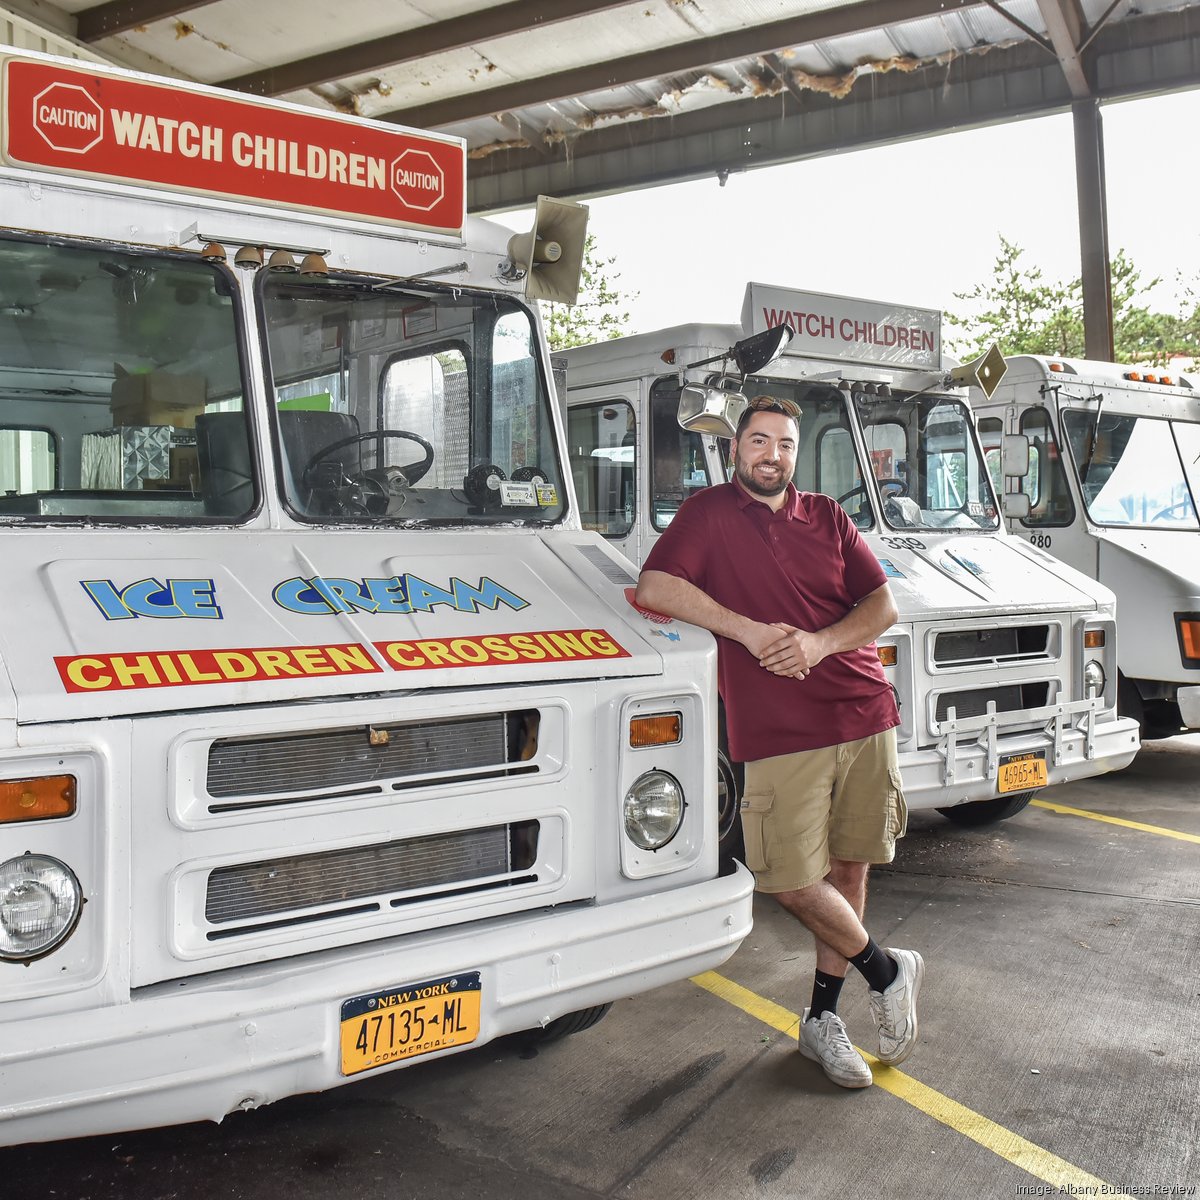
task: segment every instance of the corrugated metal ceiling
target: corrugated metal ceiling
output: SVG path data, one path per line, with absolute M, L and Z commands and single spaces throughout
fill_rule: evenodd
M 1074 103 L 1200 85 L 1200 1 L 1124 0 L 864 0 L 850 5 L 818 0 L 355 0 L 214 0 L 56 0 L 0 0 L 0 34 L 21 45 L 93 56 L 141 69 L 462 135 L 474 159 L 471 207 L 477 210 L 526 203 L 539 192 L 586 194 L 705 174 L 1058 109 Z

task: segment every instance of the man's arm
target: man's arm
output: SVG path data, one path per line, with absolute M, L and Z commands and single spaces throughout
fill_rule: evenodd
M 860 648 L 869 644 L 897 620 L 898 610 L 887 582 L 866 595 L 840 620 L 822 630 L 810 632 L 780 623 L 775 628 L 785 630 L 784 634 L 765 647 L 760 656 L 761 665 L 778 674 L 804 676 L 827 656 Z
M 767 646 L 780 640 L 778 627 L 755 621 L 722 606 L 699 588 L 689 582 L 669 573 L 655 570 L 642 570 L 634 598 L 639 606 L 697 625 L 715 634 L 738 642 L 760 660 Z

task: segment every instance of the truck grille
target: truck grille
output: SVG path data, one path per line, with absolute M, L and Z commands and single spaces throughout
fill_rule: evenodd
M 208 750 L 207 785 L 209 796 L 236 801 L 210 807 L 214 813 L 274 802 L 261 799 L 264 795 L 320 790 L 323 794 L 354 788 L 366 793 L 383 792 L 385 783 L 396 789 L 413 784 L 507 775 L 536 749 L 538 715 L 537 711 L 491 714 L 386 725 L 216 740 Z M 532 765 L 518 769 L 536 770 Z
M 998 628 L 948 631 L 939 633 L 935 637 L 933 659 L 939 666 L 1007 663 L 1050 657 L 1050 627 L 1047 623 L 1022 626 L 1009 626 Z
M 325 912 L 269 922 L 269 927 L 398 906 L 414 900 L 430 900 L 450 892 L 507 886 L 536 879 L 528 874 L 537 857 L 539 823 L 532 820 L 471 830 L 402 839 L 384 843 L 217 868 L 208 875 L 205 915 L 210 924 L 242 923 L 238 930 L 209 932 L 209 940 L 249 932 L 244 923 L 255 922 L 260 929 L 264 918 L 305 909 L 324 908 Z
M 949 707 L 955 707 L 957 719 L 983 715 L 987 710 L 987 703 L 994 700 L 997 712 L 1010 712 L 1041 707 L 1050 703 L 1051 684 L 1043 681 L 1034 683 L 1017 683 L 989 688 L 974 689 L 939 693 L 936 703 L 936 721 L 947 720 Z

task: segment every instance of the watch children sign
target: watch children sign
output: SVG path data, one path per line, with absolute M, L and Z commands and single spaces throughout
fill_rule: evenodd
M 103 71 L 11 57 L 0 63 L 0 158 L 13 165 L 82 174 L 101 179 L 217 195 L 460 236 L 465 218 L 465 145 L 462 140 L 193 87 L 146 81 Z

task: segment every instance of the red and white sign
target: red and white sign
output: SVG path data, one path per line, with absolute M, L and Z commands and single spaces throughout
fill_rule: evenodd
M 301 109 L 293 106 L 135 78 L 90 67 L 83 69 L 9 57 L 0 71 L 0 158 L 13 165 L 62 171 L 116 181 L 233 198 L 461 236 L 465 218 L 465 143 L 458 139 Z
M 789 324 L 795 333 L 787 352 L 868 363 L 886 363 L 930 370 L 941 369 L 941 313 L 935 310 L 832 295 L 805 292 L 751 283 L 747 285 L 742 315 L 743 330 L 747 335 L 781 324 Z

